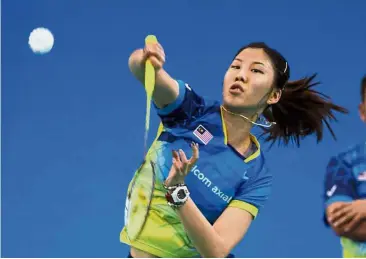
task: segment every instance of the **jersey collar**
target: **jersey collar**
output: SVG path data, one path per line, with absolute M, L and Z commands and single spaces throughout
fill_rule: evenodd
M 259 156 L 260 154 L 260 144 L 256 137 L 250 133 L 250 137 L 252 142 L 255 144 L 257 148 L 256 152 L 255 152 L 244 160 L 245 163 L 247 163 L 253 160 Z M 220 106 L 220 111 L 222 123 L 222 128 L 224 136 L 224 143 L 225 145 L 229 144 L 227 142 L 228 138 L 226 125 L 224 120 L 222 106 Z

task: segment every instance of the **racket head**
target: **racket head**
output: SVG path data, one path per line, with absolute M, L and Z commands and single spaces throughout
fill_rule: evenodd
M 130 186 L 128 193 L 126 208 L 126 231 L 129 239 L 133 241 L 137 239 L 142 230 L 149 212 L 155 186 L 155 171 L 153 161 L 149 162 L 144 162 L 141 166 L 136 173 L 134 178 Z

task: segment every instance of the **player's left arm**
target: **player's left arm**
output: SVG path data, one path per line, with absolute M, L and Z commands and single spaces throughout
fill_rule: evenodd
M 177 211 L 182 223 L 183 224 L 188 235 L 202 257 L 209 258 L 225 258 L 235 246 L 244 236 L 248 229 L 253 219 L 252 215 L 248 211 L 230 207 L 226 209 L 213 226 L 208 221 L 203 215 L 192 200 L 193 199 L 188 199 L 186 203 L 180 208 Z
M 191 199 L 178 210 L 178 214 L 189 236 L 197 249 L 203 257 L 226 257 L 230 252 L 243 238 L 247 232 L 253 220 L 257 215 L 259 209 L 267 199 L 270 191 L 271 183 L 271 177 L 262 177 L 243 185 L 239 190 L 234 198 L 226 209 L 212 226 L 203 215 Z

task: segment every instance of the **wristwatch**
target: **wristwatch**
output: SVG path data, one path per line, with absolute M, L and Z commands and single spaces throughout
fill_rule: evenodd
M 167 186 L 164 187 L 168 190 L 165 196 L 169 205 L 173 207 L 180 207 L 185 204 L 186 201 L 188 200 L 190 193 L 186 185 L 184 184 L 178 184 L 180 185 L 171 186 L 167 187 Z

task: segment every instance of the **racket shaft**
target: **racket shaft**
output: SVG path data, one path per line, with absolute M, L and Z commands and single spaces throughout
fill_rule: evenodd
M 146 101 L 146 109 L 145 126 L 144 147 L 144 155 L 146 155 L 147 149 L 148 134 L 149 130 L 150 122 L 151 102 L 153 91 L 154 93 L 155 81 L 155 70 L 149 59 L 146 61 L 145 68 L 145 87 L 147 96 Z M 157 38 L 153 35 L 148 35 L 145 40 L 145 44 L 157 43 Z

